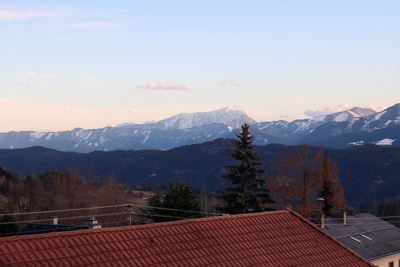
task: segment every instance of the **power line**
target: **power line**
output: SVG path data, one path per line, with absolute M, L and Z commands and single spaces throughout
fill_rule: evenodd
M 350 222 L 354 220 L 376 220 L 377 218 L 382 219 L 396 219 L 400 218 L 400 214 L 399 216 L 392 216 L 372 217 L 367 218 L 355 217 L 347 217 L 347 222 Z M 343 218 L 341 217 L 337 217 L 331 218 L 333 217 L 328 217 L 328 219 L 332 219 L 343 220 Z M 319 217 L 314 217 L 316 218 L 307 218 L 305 219 L 312 220 L 319 219 Z
M 62 232 L 66 230 L 74 231 L 75 229 L 69 229 L 72 227 L 79 227 L 81 226 L 66 225 L 58 228 L 54 230 L 44 229 L 39 229 L 27 231 L 12 232 L 6 233 L 0 233 L 0 237 L 18 235 L 33 234 L 38 233 L 36 234 L 51 232 Z M 112 226 L 105 228 L 110 228 L 119 226 L 123 223 L 129 223 L 128 218 L 123 219 L 125 220 L 120 220 L 116 221 L 101 223 L 101 226 L 110 225 Z M 151 217 L 156 217 L 176 219 L 188 219 L 184 217 L 172 216 L 156 214 L 152 214 Z M 117 215 L 129 215 L 126 213 L 108 213 L 104 214 L 98 214 L 93 216 L 100 217 L 110 216 Z M 48 220 L 31 220 L 29 221 L 10 222 L 4 223 L 0 223 L 2 224 L 27 223 L 31 222 L 50 221 Z M 87 218 L 87 216 L 75 216 L 73 217 L 58 218 L 59 220 L 76 219 L 83 218 Z M 146 216 L 145 214 L 140 213 L 136 213 L 133 215 Z M 143 224 L 147 224 L 141 221 L 139 221 Z
M 140 216 L 157 217 L 163 218 L 180 219 L 188 219 L 185 217 L 168 215 L 158 214 L 149 214 L 137 213 L 137 212 L 132 215 Z M 36 220 L 26 220 L 20 221 L 4 222 L 0 222 L 0 225 L 17 224 L 24 224 L 42 222 L 49 222 L 49 219 L 38 219 Z M 118 212 L 116 213 L 109 213 L 95 214 L 89 215 L 97 218 L 102 217 L 118 215 L 124 215 L 128 216 L 130 214 L 126 212 Z M 61 220 L 66 220 L 81 219 L 88 218 L 88 215 L 80 215 L 82 216 L 64 217 L 59 217 L 58 220 L 63 221 Z
M 141 204 L 137 205 L 134 204 L 135 207 L 140 207 L 152 209 L 155 209 L 169 211 L 175 211 L 187 213 L 194 213 L 208 215 L 212 215 L 221 216 L 224 214 L 220 213 L 214 213 L 201 211 L 185 210 L 176 209 L 170 208 L 156 207 L 152 206 L 140 205 Z
M 174 216 L 168 215 L 152 214 L 151 214 L 135 213 L 135 215 L 145 216 L 150 217 L 155 217 L 166 218 L 181 219 L 190 219 L 186 217 Z
M 387 224 L 391 225 L 390 223 L 386 222 L 387 223 L 377 222 L 367 223 L 368 226 L 377 225 Z M 345 224 L 341 223 L 328 223 L 330 222 L 324 224 L 327 226 L 342 226 Z M 348 221 L 346 226 L 351 226 L 366 225 L 363 223 L 350 223 Z M 321 223 L 317 224 L 320 225 L 320 224 Z
M 126 212 L 120 212 L 116 213 L 105 213 L 101 214 L 85 215 L 69 217 L 61 217 L 57 219 L 59 220 L 65 220 L 82 219 L 87 218 L 90 216 L 101 217 L 118 215 L 127 214 Z M 25 220 L 21 221 L 5 222 L 0 222 L 0 225 L 15 224 L 24 224 L 38 222 L 49 222 L 49 219 L 38 219 L 36 220 Z
M 82 230 L 84 229 L 83 226 L 65 225 L 56 225 L 59 227 L 55 229 L 39 229 L 27 231 L 12 232 L 6 233 L 0 233 L 0 237 L 4 236 L 15 235 L 33 234 L 38 233 L 56 232 L 71 231 L 78 230 Z M 126 222 L 128 221 L 126 220 L 120 220 L 118 221 L 114 221 L 105 223 L 101 223 L 101 226 L 108 225 L 112 225 L 116 224 L 121 225 L 121 223 Z M 73 229 L 76 228 L 78 229 Z
M 214 213 L 201 211 L 189 210 L 185 210 L 169 208 L 150 206 L 138 204 L 121 204 L 117 205 L 101 206 L 82 208 L 75 208 L 58 210 L 38 211 L 30 212 L 14 213 L 0 214 L 0 218 L 2 216 L 17 216 L 28 215 L 43 214 L 60 213 L 64 212 L 81 211 L 88 210 L 101 209 L 112 208 L 125 207 L 129 207 L 133 206 L 134 207 L 145 208 L 161 210 L 170 211 L 174 211 L 188 213 L 192 213 L 208 215 L 213 215 L 220 216 L 224 214 L 220 213 Z
M 78 211 L 96 209 L 103 209 L 110 208 L 123 207 L 128 205 L 130 204 L 121 204 L 119 205 L 101 206 L 94 207 L 80 208 L 75 208 L 58 210 L 40 211 L 29 212 L 15 213 L 0 214 L 0 216 L 15 216 L 26 215 L 43 214 L 54 213 L 65 212 Z

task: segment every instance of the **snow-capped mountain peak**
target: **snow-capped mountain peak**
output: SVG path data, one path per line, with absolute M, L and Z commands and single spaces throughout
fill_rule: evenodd
M 376 111 L 370 108 L 367 108 L 355 107 L 351 109 L 347 112 L 351 112 L 352 113 L 354 117 L 362 117 L 369 116 L 373 114 L 378 113 Z
M 371 131 L 379 129 L 383 129 L 391 126 L 395 126 L 400 125 L 400 104 L 396 104 L 382 111 L 363 118 L 363 130 L 367 131 Z
M 340 147 L 352 145 L 374 144 L 400 146 L 400 103 L 377 113 L 370 109 L 357 107 L 347 110 L 314 118 L 289 121 L 282 120 L 257 123 L 244 112 L 240 110 L 229 108 L 224 108 L 208 112 L 182 113 L 157 122 L 151 122 L 139 124 L 123 124 L 116 127 L 108 127 L 97 129 L 83 129 L 79 128 L 68 131 L 54 132 L 18 132 L 0 133 L 0 148 L 22 148 L 32 146 L 40 146 L 67 151 L 89 152 L 97 150 L 108 151 L 122 149 L 168 149 L 184 145 L 200 143 L 221 138 L 234 138 L 241 125 L 246 122 L 250 124 L 255 143 L 264 145 L 270 143 L 295 144 L 304 143 Z
M 367 116 L 369 116 L 376 113 L 377 112 L 369 108 L 354 107 L 354 108 L 347 110 L 334 113 L 314 118 L 311 120 L 317 121 L 321 121 L 325 123 L 328 122 L 342 122 L 349 121 L 355 118 L 359 118 Z
M 181 113 L 160 121 L 155 124 L 156 128 L 161 129 L 185 129 L 192 128 L 200 126 L 218 123 L 224 124 L 235 129 L 239 127 L 246 122 L 253 125 L 256 121 L 251 118 L 244 112 L 240 110 L 228 108 L 220 109 L 208 112 L 185 113 Z

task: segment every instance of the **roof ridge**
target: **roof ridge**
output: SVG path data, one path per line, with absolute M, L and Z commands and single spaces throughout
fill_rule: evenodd
M 104 232 L 114 232 L 126 230 L 140 229 L 157 228 L 162 227 L 166 225 L 181 225 L 205 221 L 213 221 L 225 219 L 232 219 L 246 217 L 253 217 L 264 216 L 270 214 L 281 214 L 290 213 L 290 209 L 286 209 L 284 210 L 270 211 L 253 213 L 249 213 L 230 215 L 215 216 L 202 218 L 198 218 L 182 220 L 166 222 L 137 225 L 128 226 L 112 227 L 96 229 L 86 229 L 69 231 L 63 232 L 59 232 L 43 233 L 31 235 L 23 235 L 15 236 L 0 238 L 0 243 L 5 242 L 12 240 L 17 240 L 24 239 L 22 240 L 31 239 L 29 240 L 40 238 L 49 237 L 72 236 L 95 233 Z

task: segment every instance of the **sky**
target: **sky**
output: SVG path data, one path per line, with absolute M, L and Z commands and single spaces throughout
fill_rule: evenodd
M 310 114 L 320 114 L 357 106 L 381 109 L 400 102 L 400 1 L 352 0 L 321 1 L 301 0 L 249 1 L 223 0 L 103 0 L 0 0 L 0 131 L 25 130 L 64 130 L 78 127 L 95 128 L 127 122 L 141 122 L 160 119 L 182 112 L 208 111 L 225 107 L 241 109 L 258 121 L 302 118 Z

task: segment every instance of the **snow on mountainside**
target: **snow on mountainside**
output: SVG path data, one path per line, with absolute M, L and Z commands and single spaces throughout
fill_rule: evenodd
M 395 141 L 395 140 L 387 138 L 381 140 L 377 142 L 376 141 L 376 145 L 385 146 L 391 146 Z
M 364 108 L 356 107 L 349 110 L 338 112 L 332 114 L 320 116 L 309 120 L 304 122 L 299 128 L 299 130 L 311 130 L 315 128 L 320 125 L 327 123 L 335 122 L 339 123 L 340 122 L 347 122 L 353 120 L 353 119 L 371 115 L 377 113 L 373 110 L 368 108 Z
M 253 119 L 246 115 L 243 111 L 225 108 L 213 111 L 194 113 L 184 113 L 176 115 L 158 122 L 150 122 L 142 124 L 127 123 L 118 125 L 117 127 L 109 127 L 97 129 L 84 129 L 78 128 L 70 131 L 56 132 L 18 132 L 0 133 L 0 148 L 12 149 L 17 148 L 23 148 L 33 146 L 42 146 L 63 151 L 89 152 L 97 150 L 108 151 L 122 149 L 167 149 L 190 144 L 200 143 L 213 140 L 220 138 L 233 138 L 239 127 L 246 122 L 250 124 L 255 123 Z
M 182 113 L 157 122 L 149 122 L 141 124 L 128 123 L 119 125 L 115 127 L 108 127 L 97 129 L 84 129 L 78 128 L 70 131 L 54 132 L 18 132 L 0 133 L 0 148 L 23 148 L 33 146 L 42 146 L 64 151 L 90 152 L 97 150 L 108 151 L 122 149 L 168 149 L 185 145 L 207 142 L 220 138 L 234 138 L 241 125 L 246 122 L 250 124 L 255 143 L 262 145 L 270 143 L 295 144 L 307 143 L 317 145 L 336 147 L 344 147 L 353 145 L 372 144 L 389 144 L 392 139 L 391 145 L 396 146 L 400 145 L 400 103 L 377 113 L 370 109 L 356 107 L 352 109 L 314 118 L 289 121 L 256 122 L 243 111 L 225 108 L 209 112 L 187 113 Z
M 326 122 L 330 122 L 332 121 L 337 122 L 350 121 L 351 119 L 369 116 L 376 113 L 377 112 L 373 110 L 368 108 L 365 108 L 355 107 L 351 109 L 346 111 L 336 113 L 329 115 L 327 115 L 325 120 Z
M 379 129 L 387 128 L 387 127 L 400 125 L 400 104 L 397 104 L 373 115 L 367 116 L 362 118 L 362 130 L 367 131 L 373 131 Z
M 234 129 L 238 128 L 246 122 L 253 125 L 256 121 L 251 118 L 245 113 L 243 111 L 227 108 L 221 109 L 209 112 L 185 113 L 178 114 L 169 118 L 160 121 L 155 124 L 156 128 L 165 130 L 172 129 L 187 129 L 196 127 L 215 123 L 219 123 L 224 124 Z
M 266 133 L 276 136 L 287 137 L 287 143 L 296 143 L 302 138 L 314 132 L 320 126 L 332 123 L 352 121 L 353 119 L 357 119 L 369 115 L 377 113 L 373 109 L 355 107 L 349 110 L 321 116 L 309 119 L 295 120 L 291 122 L 284 121 L 264 122 L 259 123 L 255 125 L 258 129 Z
M 397 104 L 380 112 L 361 117 L 357 117 L 347 121 L 327 123 L 320 126 L 304 139 L 304 141 L 313 144 L 337 147 L 342 147 L 366 144 L 378 144 L 376 145 L 389 144 L 388 140 L 393 140 L 392 145 L 396 146 L 400 145 L 399 138 L 400 140 L 400 104 Z

